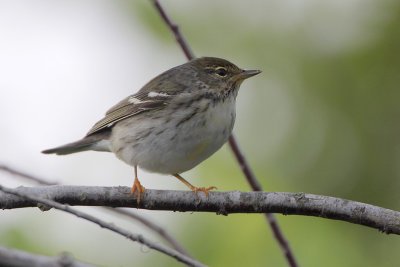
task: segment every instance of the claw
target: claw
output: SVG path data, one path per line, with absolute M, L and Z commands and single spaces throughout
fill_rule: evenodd
M 204 187 L 194 187 L 194 185 L 191 189 L 193 192 L 197 194 L 198 191 L 199 193 L 199 191 L 204 193 L 207 198 L 210 190 L 215 190 L 218 188 L 214 186 L 206 187 L 208 188 Z
M 141 200 L 141 196 L 145 191 L 145 187 L 142 186 L 137 177 L 135 177 L 135 179 L 131 189 L 131 193 L 133 194 L 136 193 L 137 197 L 137 203 L 139 207 L 139 205 Z
M 204 193 L 208 198 L 209 191 L 212 190 L 216 189 L 218 188 L 214 186 L 208 187 L 196 187 L 191 184 L 187 181 L 181 176 L 178 174 L 173 174 L 173 176 L 174 176 L 188 187 L 189 187 L 192 192 L 196 193 L 196 197 L 197 196 L 197 192 L 204 192 Z

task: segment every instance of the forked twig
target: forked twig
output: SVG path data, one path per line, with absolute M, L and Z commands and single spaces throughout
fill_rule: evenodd
M 206 266 L 201 263 L 173 249 L 169 248 L 165 246 L 151 241 L 141 235 L 132 233 L 111 223 L 108 223 L 96 217 L 86 213 L 76 210 L 72 208 L 68 205 L 61 204 L 52 200 L 46 199 L 38 196 L 34 194 L 28 194 L 19 190 L 8 188 L 0 185 L 0 191 L 17 196 L 24 199 L 35 202 L 42 205 L 60 210 L 74 215 L 78 217 L 94 223 L 98 225 L 102 228 L 107 229 L 124 237 L 135 242 L 138 242 L 152 249 L 156 250 L 181 262 L 190 266 Z
M 176 250 L 185 255 L 189 257 L 191 257 L 190 255 L 182 245 L 163 228 L 160 226 L 140 215 L 130 211 L 123 209 L 117 208 L 119 209 L 105 207 L 105 209 L 106 209 L 119 215 L 125 216 L 129 218 L 133 219 L 139 222 L 143 225 L 150 229 L 158 234 Z
M 102 207 L 102 208 L 120 215 L 128 217 L 135 220 L 156 233 L 167 242 L 176 250 L 189 257 L 190 255 L 177 240 L 170 235 L 165 229 L 140 215 L 126 210 L 110 208 L 106 207 Z M 7 166 L 3 164 L 0 164 L 0 171 L 4 171 L 17 176 L 42 185 L 58 185 L 59 183 L 49 181 L 27 173 L 15 169 Z

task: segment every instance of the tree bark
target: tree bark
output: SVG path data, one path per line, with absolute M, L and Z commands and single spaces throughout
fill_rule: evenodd
M 270 192 L 241 192 L 237 191 L 223 192 L 210 192 L 208 198 L 202 193 L 196 194 L 190 191 L 146 190 L 138 207 L 135 196 L 130 193 L 130 187 L 100 187 L 78 186 L 41 186 L 39 187 L 19 187 L 15 190 L 26 195 L 33 195 L 73 206 L 93 206 L 128 207 L 152 210 L 165 210 L 187 212 L 213 212 L 223 215 L 234 213 L 280 213 L 286 215 L 300 215 L 313 216 L 349 222 L 370 227 L 389 234 L 400 234 L 400 212 L 395 211 L 359 202 L 332 197 L 302 193 Z M 0 192 L 0 209 L 11 209 L 29 207 L 38 207 L 45 211 L 47 206 L 10 194 Z

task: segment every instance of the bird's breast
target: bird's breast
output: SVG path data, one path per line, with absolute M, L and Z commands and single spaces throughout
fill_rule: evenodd
M 220 102 L 210 99 L 204 99 L 191 103 L 191 106 L 172 108 L 157 115 L 158 119 L 141 119 L 133 117 L 129 123 L 122 123 L 118 125 L 113 133 L 114 145 L 114 152 L 121 159 L 131 165 L 137 165 L 150 171 L 169 174 L 180 173 L 191 169 L 206 159 L 218 150 L 228 139 L 232 131 L 235 119 L 235 99 L 233 98 Z

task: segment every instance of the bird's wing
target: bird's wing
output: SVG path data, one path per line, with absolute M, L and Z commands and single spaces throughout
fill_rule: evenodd
M 139 92 L 124 99 L 107 111 L 105 117 L 96 123 L 90 130 L 87 134 L 87 136 L 98 132 L 104 129 L 112 127 L 117 122 L 122 120 L 150 110 L 158 109 L 162 108 L 166 106 L 170 100 L 172 95 L 166 93 L 158 92 L 150 92 L 143 90 L 139 91 Z

